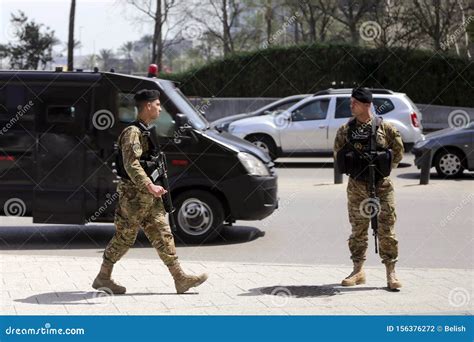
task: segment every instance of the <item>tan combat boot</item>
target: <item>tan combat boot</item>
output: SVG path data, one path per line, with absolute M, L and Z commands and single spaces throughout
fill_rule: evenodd
M 363 268 L 364 263 L 365 262 L 362 261 L 358 262 L 354 262 L 354 267 L 352 272 L 349 276 L 342 280 L 341 285 L 344 286 L 352 286 L 361 284 L 365 284 L 366 280 L 365 273 L 362 268 Z
M 101 266 L 100 272 L 95 279 L 92 285 L 93 289 L 100 290 L 106 292 L 110 292 L 106 289 L 109 289 L 111 293 L 116 294 L 123 294 L 126 292 L 126 288 L 116 283 L 111 277 L 112 272 L 113 268 L 113 263 L 109 262 L 111 261 L 104 260 Z
M 200 285 L 207 280 L 208 277 L 207 274 L 202 274 L 198 276 L 190 275 L 185 274 L 180 265 L 178 261 L 175 261 L 172 265 L 168 266 L 170 272 L 174 279 L 175 283 L 175 287 L 178 294 L 182 294 L 189 290 L 190 288 L 199 286 Z
M 387 287 L 391 290 L 393 290 L 401 288 L 402 286 L 401 282 L 398 280 L 395 271 L 395 263 L 387 263 L 385 264 L 386 268 L 387 282 Z

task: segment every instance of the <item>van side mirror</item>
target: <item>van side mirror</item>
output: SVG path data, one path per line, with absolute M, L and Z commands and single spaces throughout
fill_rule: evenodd
M 192 126 L 190 125 L 188 117 L 184 114 L 178 113 L 175 118 L 175 122 L 176 126 L 175 130 L 177 135 L 183 135 L 188 132 L 192 132 Z
M 192 127 L 189 123 L 189 120 L 185 114 L 179 113 L 175 117 L 176 129 L 174 136 L 174 143 L 179 145 L 194 142 L 198 142 L 198 139 L 194 133 Z
M 188 118 L 185 114 L 179 113 L 177 115 L 176 113 L 175 121 L 177 129 L 178 130 L 182 130 L 183 128 L 187 129 L 189 125 L 190 128 L 189 120 Z

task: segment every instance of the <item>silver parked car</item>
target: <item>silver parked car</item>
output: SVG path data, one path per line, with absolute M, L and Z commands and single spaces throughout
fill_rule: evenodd
M 415 156 L 415 164 L 418 168 L 422 167 L 422 158 L 426 153 L 430 153 L 432 162 L 431 166 L 436 168 L 438 175 L 445 178 L 453 178 L 461 176 L 464 170 L 474 171 L 474 122 L 471 123 L 465 127 L 453 128 L 448 128 L 428 134 L 415 143 L 412 151 Z
M 274 159 L 281 156 L 298 155 L 307 155 L 332 152 L 335 136 L 338 128 L 345 123 L 352 116 L 350 108 L 350 98 L 352 89 L 330 89 L 318 92 L 312 96 L 306 97 L 286 110 L 276 111 L 269 115 L 246 118 L 232 122 L 229 126 L 229 133 L 252 142 L 264 150 Z M 371 89 L 373 96 L 373 111 L 387 122 L 391 123 L 401 134 L 406 150 L 410 150 L 414 143 L 422 137 L 421 112 L 406 94 L 391 91 L 384 89 Z
M 278 110 L 285 110 L 306 97 L 311 96 L 311 94 L 302 94 L 298 95 L 294 95 L 283 98 L 268 104 L 252 112 L 246 113 L 237 114 L 225 117 L 214 121 L 210 123 L 211 128 L 214 128 L 220 131 L 228 131 L 228 128 L 231 123 L 237 120 L 263 115 L 266 115 Z

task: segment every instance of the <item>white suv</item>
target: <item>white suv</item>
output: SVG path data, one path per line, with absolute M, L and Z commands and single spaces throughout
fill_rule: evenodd
M 307 97 L 285 110 L 273 112 L 271 114 L 238 120 L 229 124 L 229 133 L 249 141 L 263 149 L 274 159 L 281 156 L 296 155 L 307 155 L 332 152 L 335 136 L 338 128 L 345 123 L 352 116 L 350 108 L 350 98 L 352 89 L 328 89 Z M 422 137 L 421 112 L 406 94 L 383 89 L 371 89 L 373 96 L 373 111 L 387 122 L 391 123 L 401 134 L 406 150 L 410 150 L 414 143 Z

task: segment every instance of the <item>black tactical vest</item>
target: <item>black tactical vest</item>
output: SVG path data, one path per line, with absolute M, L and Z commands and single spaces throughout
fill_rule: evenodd
M 130 124 L 139 128 L 142 135 L 146 137 L 148 141 L 149 151 L 143 152 L 139 160 L 141 165 L 148 176 L 151 176 L 156 169 L 156 162 L 154 161 L 160 152 L 158 143 L 154 134 L 153 127 L 147 127 L 138 120 Z M 123 162 L 123 155 L 118 142 L 116 145 L 116 157 L 117 175 L 124 179 L 131 180 L 125 169 Z
M 370 148 L 371 148 L 372 135 L 377 133 L 380 127 L 382 120 L 380 117 L 376 117 L 370 124 L 357 124 L 356 118 L 348 122 L 348 127 L 346 140 L 347 142 L 344 147 L 337 155 L 337 161 L 340 172 L 348 174 L 352 178 L 358 180 L 369 181 Z M 391 170 L 392 154 L 391 150 L 383 147 L 376 142 L 375 176 L 375 180 L 378 181 L 385 177 L 389 176 Z M 375 130 L 372 126 L 375 120 Z
M 372 134 L 372 123 L 364 124 L 357 124 L 357 120 L 353 119 L 348 122 L 347 140 L 353 147 L 359 151 L 364 152 L 369 152 L 371 136 Z M 376 124 L 375 134 L 376 134 L 380 126 L 382 120 L 379 118 L 375 118 Z M 377 144 L 377 150 L 382 148 Z

